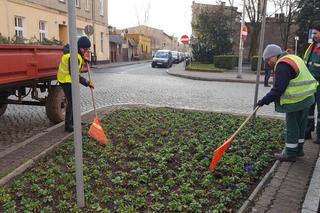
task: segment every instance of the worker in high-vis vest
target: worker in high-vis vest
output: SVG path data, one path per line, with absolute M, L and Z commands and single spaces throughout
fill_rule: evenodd
M 301 157 L 305 155 L 303 150 L 304 142 L 305 130 L 307 123 L 307 117 L 310 106 L 315 102 L 314 94 L 316 91 L 318 83 L 309 71 L 304 62 L 300 57 L 283 52 L 279 46 L 272 44 L 266 47 L 263 54 L 263 59 L 274 69 L 275 75 L 275 80 L 273 88 L 262 99 L 258 101 L 257 105 L 261 106 L 270 104 L 271 102 L 275 102 L 275 110 L 278 112 L 285 113 L 286 117 L 285 140 L 285 147 L 282 153 L 275 154 L 275 159 L 282 161 L 296 161 L 297 157 Z
M 67 104 L 65 116 L 65 131 L 70 132 L 74 131 L 73 130 L 73 122 L 72 99 L 72 88 L 71 84 L 72 82 L 71 71 L 72 73 L 70 62 L 70 55 L 69 50 L 67 47 L 64 51 L 64 55 L 62 57 L 59 65 L 59 69 L 57 75 L 57 79 L 65 94 L 67 100 Z M 78 39 L 78 65 L 79 71 L 81 71 L 85 62 L 85 60 L 84 56 L 91 46 L 91 42 L 90 41 L 86 36 L 83 36 Z M 93 82 L 89 81 L 83 77 L 79 75 L 79 80 L 81 84 L 87 87 L 94 88 L 94 86 Z
M 310 45 L 306 51 L 304 56 L 304 60 L 309 70 L 314 77 L 319 83 L 320 79 L 320 20 L 317 22 L 313 22 L 311 26 L 312 29 L 313 41 Z M 314 131 L 315 127 L 315 106 L 316 104 L 317 108 L 317 113 L 318 111 L 317 118 L 316 133 L 317 137 L 314 141 L 315 143 L 320 144 L 320 112 L 319 114 L 320 106 L 320 86 L 319 86 L 316 93 L 315 94 L 315 104 L 314 104 L 310 107 L 308 118 L 308 122 L 305 135 L 305 139 L 311 139 L 312 137 L 311 133 Z

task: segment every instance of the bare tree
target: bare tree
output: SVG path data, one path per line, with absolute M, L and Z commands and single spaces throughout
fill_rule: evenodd
M 300 0 L 273 0 L 274 5 L 277 10 L 284 15 L 280 15 L 279 20 L 280 30 L 282 43 L 282 47 L 286 49 L 287 49 L 288 45 L 288 41 L 292 39 L 294 35 L 292 31 L 292 27 L 294 23 L 295 20 L 294 20 L 297 13 L 298 7 Z

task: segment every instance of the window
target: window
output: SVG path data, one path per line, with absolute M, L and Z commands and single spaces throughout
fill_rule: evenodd
M 100 0 L 100 15 L 103 16 L 104 14 L 104 0 Z
M 89 0 L 85 0 L 85 10 L 88 11 L 89 11 L 90 6 L 89 3 L 90 3 Z
M 80 0 L 75 0 L 76 7 L 80 8 Z
M 81 38 L 80 37 L 85 35 L 84 29 L 78 28 L 77 29 L 77 38 Z
M 48 38 L 48 34 L 47 25 L 45 21 L 39 21 L 39 35 L 40 35 L 39 37 L 41 42 L 42 42 L 46 39 Z
M 142 44 L 141 43 L 141 48 L 142 54 L 144 51 L 144 49 Z
M 23 18 L 21 17 L 17 17 L 19 16 L 15 17 L 15 34 L 17 38 L 23 38 L 24 36 L 23 22 Z
M 104 39 L 104 34 L 105 33 L 101 32 L 100 33 L 101 38 L 100 36 L 101 41 L 100 39 L 101 45 L 100 43 L 101 47 L 101 52 L 105 52 L 103 50 L 104 41 L 103 43 Z

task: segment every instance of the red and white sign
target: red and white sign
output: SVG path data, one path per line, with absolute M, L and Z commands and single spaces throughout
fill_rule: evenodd
M 248 29 L 247 26 L 244 26 L 242 30 L 242 40 L 245 40 L 243 41 L 247 40 L 248 33 Z
M 183 35 L 180 40 L 181 40 L 181 43 L 186 44 L 184 45 L 189 44 L 189 40 L 190 41 L 188 36 L 187 35 Z

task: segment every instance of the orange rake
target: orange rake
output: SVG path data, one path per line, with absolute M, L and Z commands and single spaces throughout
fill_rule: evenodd
M 94 120 L 92 124 L 89 129 L 88 133 L 90 137 L 94 139 L 101 144 L 106 144 L 110 143 L 110 142 L 103 130 L 102 126 L 97 114 L 95 101 L 94 97 L 93 90 L 94 89 L 90 88 L 91 92 L 93 106 L 95 115 Z M 89 81 L 91 81 L 90 66 L 91 65 L 87 64 L 88 70 Z
M 232 136 L 219 147 L 216 149 L 213 155 L 212 160 L 210 167 L 210 172 L 213 172 L 216 166 L 222 157 L 226 150 L 227 150 L 234 139 L 235 137 L 246 124 L 256 113 L 260 106 L 257 106 L 251 115 L 250 114 L 247 118 L 237 130 Z

